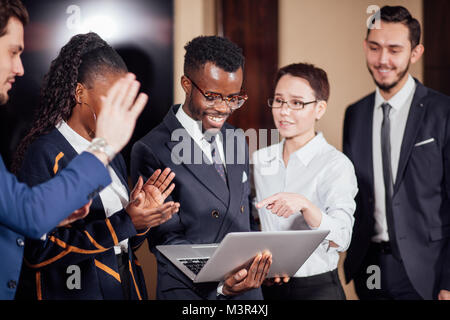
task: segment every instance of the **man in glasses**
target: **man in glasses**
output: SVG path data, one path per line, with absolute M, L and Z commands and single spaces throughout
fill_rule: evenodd
M 158 263 L 158 276 L 157 299 L 219 299 L 225 297 L 243 299 L 263 299 L 259 287 L 267 274 L 271 263 L 271 255 L 267 252 L 257 255 L 249 267 L 238 270 L 220 283 L 195 284 L 166 259 L 155 249 L 155 245 L 180 244 L 219 243 L 227 233 L 234 232 L 256 230 L 256 226 L 250 213 L 250 195 L 248 149 L 243 136 L 226 122 L 231 113 L 243 105 L 248 97 L 242 92 L 244 60 L 240 48 L 225 38 L 213 36 L 209 37 L 202 36 L 192 40 L 185 46 L 184 74 L 181 78 L 181 85 L 186 93 L 185 104 L 172 106 L 161 124 L 151 131 L 133 146 L 131 158 L 131 167 L 132 177 L 135 181 L 139 176 L 148 177 L 153 171 L 163 167 L 170 167 L 175 173 L 177 189 L 172 195 L 172 200 L 180 203 L 179 215 L 168 222 L 151 230 L 148 237 L 151 250 L 156 256 Z M 180 141 L 172 138 L 180 135 L 184 138 Z M 181 142 L 185 147 L 180 154 L 179 149 Z

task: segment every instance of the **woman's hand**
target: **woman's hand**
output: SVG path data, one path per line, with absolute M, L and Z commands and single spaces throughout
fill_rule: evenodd
M 310 201 L 305 197 L 299 194 L 293 193 L 282 192 L 273 195 L 263 200 L 256 204 L 256 208 L 261 209 L 259 208 L 267 207 L 265 208 L 278 216 L 287 218 L 296 213 L 302 213 L 307 224 L 312 228 L 319 228 L 322 218 L 322 213 L 318 207 L 317 207 Z

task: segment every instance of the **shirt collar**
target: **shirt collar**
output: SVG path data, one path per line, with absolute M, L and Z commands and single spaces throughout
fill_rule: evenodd
M 305 145 L 290 155 L 292 160 L 295 155 L 304 166 L 308 166 L 312 160 L 322 149 L 327 143 L 321 131 L 317 135 Z M 276 145 L 274 149 L 270 150 L 264 155 L 266 161 L 270 161 L 277 160 L 283 162 L 283 152 L 285 140 L 284 138 L 281 142 Z
M 398 110 L 402 108 L 405 104 L 409 97 L 414 93 L 415 89 L 415 82 L 412 76 L 408 74 L 408 80 L 399 92 L 393 96 L 390 100 L 386 101 L 382 96 L 378 87 L 376 88 L 375 101 L 375 105 L 377 108 L 381 108 L 381 105 L 386 102 L 390 104 L 393 109 Z
M 316 134 L 316 136 L 305 145 L 293 153 L 303 164 L 304 166 L 308 166 L 311 161 L 322 149 L 322 148 L 326 143 L 325 138 L 324 138 L 322 133 L 320 132 Z
M 79 154 L 86 150 L 90 144 L 91 142 L 84 138 L 75 131 L 63 120 L 61 122 L 56 125 L 56 127 L 59 131 L 74 149 Z
M 203 134 L 202 127 L 202 123 L 201 121 L 197 121 L 192 118 L 184 111 L 183 106 L 182 104 L 176 113 L 176 117 L 181 124 L 186 130 L 193 140 L 197 142 L 202 142 L 203 140 L 207 141 L 204 136 Z

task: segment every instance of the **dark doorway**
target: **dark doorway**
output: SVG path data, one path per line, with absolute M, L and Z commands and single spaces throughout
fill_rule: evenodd
M 11 100 L 6 107 L 0 108 L 0 152 L 7 166 L 10 166 L 12 157 L 18 144 L 30 127 L 38 102 L 40 88 L 43 77 L 48 70 L 51 62 L 57 55 L 60 49 L 74 34 L 95 31 L 121 54 L 130 71 L 136 74 L 142 85 L 141 90 L 149 95 L 149 102 L 138 121 L 133 137 L 128 146 L 122 152 L 128 164 L 131 145 L 160 122 L 171 105 L 173 96 L 173 0 L 167 0 L 81 0 L 77 1 L 67 0 L 50 0 L 44 1 L 22 0 L 30 13 L 30 22 L 25 29 L 25 50 L 22 56 L 25 72 L 24 76 L 17 79 L 14 87 L 10 93 Z
M 447 16 L 450 11 L 450 1 L 446 0 L 423 1 L 424 13 L 424 24 L 423 22 L 425 52 L 424 53 L 424 85 L 450 96 L 450 22 Z

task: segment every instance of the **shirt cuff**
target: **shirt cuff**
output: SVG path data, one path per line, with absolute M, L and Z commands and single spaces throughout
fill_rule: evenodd
M 225 294 L 223 292 L 224 281 L 222 281 L 218 284 L 217 291 L 217 296 L 221 295 L 225 296 Z
M 339 240 L 333 239 L 333 237 L 336 234 L 332 234 L 332 230 L 335 225 L 335 221 L 333 221 L 333 218 L 326 214 L 321 211 L 322 215 L 322 219 L 320 224 L 318 228 L 312 229 L 315 230 L 327 230 L 331 232 L 325 237 L 325 240 L 332 241 L 338 245 L 338 246 L 337 250 L 342 248 Z
M 312 228 L 310 229 L 317 230 L 327 230 L 331 231 L 332 223 L 333 223 L 331 218 L 326 214 L 322 211 L 321 212 L 322 216 L 320 225 L 316 228 Z

